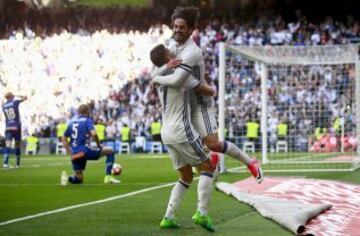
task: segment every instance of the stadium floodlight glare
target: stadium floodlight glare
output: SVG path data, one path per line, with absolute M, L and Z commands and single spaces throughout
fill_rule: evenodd
M 264 171 L 342 171 L 353 170 L 360 167 L 360 70 L 359 45 L 355 44 L 316 46 L 238 46 L 221 43 L 219 58 L 219 136 L 222 141 L 225 135 L 246 151 L 255 153 L 262 160 Z M 236 168 L 240 164 L 234 160 L 226 160 L 226 168 Z M 221 161 L 223 169 L 225 164 Z

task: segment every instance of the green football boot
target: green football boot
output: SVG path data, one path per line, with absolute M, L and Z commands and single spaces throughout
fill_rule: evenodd
M 201 225 L 202 227 L 211 232 L 215 232 L 215 229 L 212 221 L 210 217 L 206 215 L 207 216 L 202 216 L 198 210 L 192 217 L 193 220 L 195 224 Z
M 169 219 L 165 217 L 164 217 L 160 223 L 160 228 L 180 228 L 180 226 L 176 221 L 175 219 Z
M 110 175 L 106 175 L 104 179 L 104 183 L 107 184 L 117 184 L 121 183 L 121 181 L 116 179 Z

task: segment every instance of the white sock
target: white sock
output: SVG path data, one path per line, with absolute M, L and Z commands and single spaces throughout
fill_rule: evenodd
M 208 205 L 212 191 L 213 177 L 212 173 L 205 172 L 201 172 L 199 179 L 198 186 L 198 211 L 199 211 L 201 215 L 207 215 L 208 213 Z
M 226 154 L 235 159 L 241 161 L 247 165 L 250 164 L 251 160 L 250 156 L 244 152 L 233 143 L 231 142 L 225 141 L 224 144 L 224 148 L 226 148 L 225 153 Z
M 191 185 L 181 180 L 179 180 L 172 189 L 169 201 L 166 212 L 165 217 L 168 218 L 172 219 L 175 217 L 175 213 L 177 209 L 178 209 L 181 202 L 183 196 L 189 187 Z

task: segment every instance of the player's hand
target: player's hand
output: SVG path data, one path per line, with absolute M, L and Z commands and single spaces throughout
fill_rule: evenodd
M 149 85 L 151 89 L 154 88 L 156 88 L 157 83 L 152 80 L 150 80 Z
M 170 59 L 168 63 L 166 65 L 167 69 L 173 69 L 180 65 L 182 61 L 183 60 L 179 59 L 173 58 L 174 59 Z
M 205 73 L 204 78 L 204 79 L 209 85 L 210 79 L 210 77 L 208 73 Z
M 211 90 L 213 91 L 208 95 L 211 97 L 217 96 L 216 95 L 216 91 L 215 90 Z
M 69 147 L 65 148 L 66 152 L 67 155 L 71 155 L 71 152 L 69 148 L 67 148 Z

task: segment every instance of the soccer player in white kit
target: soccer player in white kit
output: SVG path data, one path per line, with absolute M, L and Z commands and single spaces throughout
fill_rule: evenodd
M 190 7 L 185 8 L 177 8 L 172 16 L 172 20 L 174 27 L 174 38 L 177 43 L 177 45 L 170 50 L 175 54 L 176 58 L 181 59 L 181 67 L 178 67 L 173 74 L 162 76 L 158 76 L 153 80 L 160 84 L 170 87 L 176 87 L 181 85 L 187 77 L 188 74 L 192 74 L 198 81 L 204 81 L 205 73 L 204 61 L 202 55 L 202 51 L 194 42 L 190 37 L 192 32 L 189 35 L 188 29 L 194 29 L 195 27 L 198 16 L 198 8 Z M 228 141 L 220 142 L 217 133 L 217 123 L 215 114 L 214 101 L 213 97 L 204 96 L 193 90 L 190 92 L 191 114 L 191 122 L 196 130 L 199 134 L 208 149 L 215 152 L 224 153 L 237 160 L 241 161 L 246 164 L 249 170 L 257 182 L 261 183 L 263 179 L 262 171 L 258 160 L 250 157 L 233 143 Z M 163 66 L 160 70 L 166 70 Z
M 214 231 L 212 221 L 208 214 L 207 208 L 212 189 L 213 169 L 210 163 L 209 158 L 204 151 L 201 138 L 194 129 L 190 120 L 191 117 L 189 99 L 189 90 L 195 88 L 199 89 L 201 82 L 190 75 L 183 85 L 177 88 L 168 87 L 162 85 L 158 87 L 158 92 L 162 107 L 163 118 L 163 124 L 161 130 L 162 140 L 167 147 L 173 164 L 174 169 L 178 171 L 180 179 L 173 189 L 171 194 L 166 213 L 160 224 L 161 228 L 176 228 L 180 227 L 175 218 L 175 210 L 179 207 L 182 197 L 190 185 L 193 179 L 192 166 L 195 166 L 201 170 L 198 186 L 198 209 L 193 218 L 195 223 L 200 225 L 210 231 Z M 163 64 L 161 59 L 167 51 L 163 45 L 159 45 L 151 51 L 150 55 L 151 59 L 155 65 L 160 66 Z M 204 87 L 207 94 L 215 93 L 210 86 Z M 154 70 L 151 76 L 156 78 L 158 70 Z M 212 91 L 206 91 L 207 88 Z

